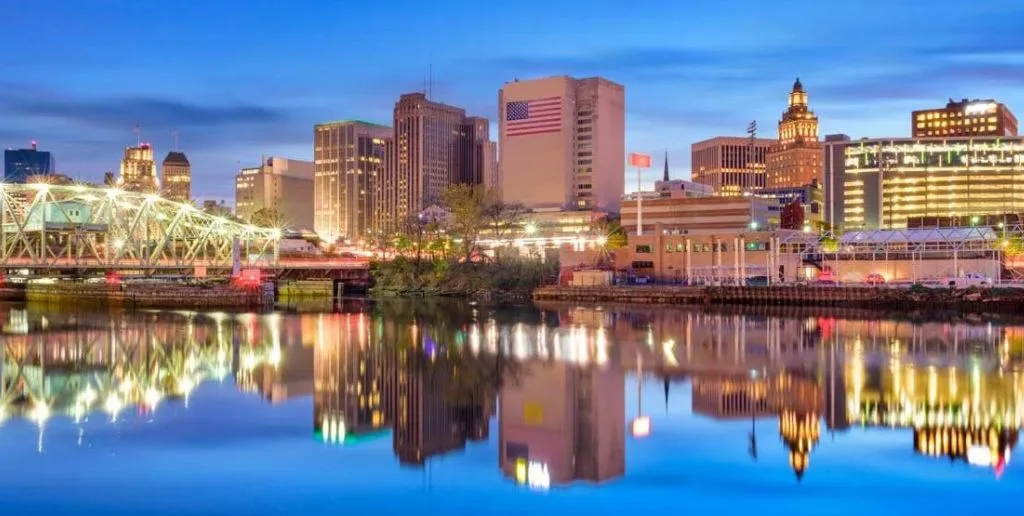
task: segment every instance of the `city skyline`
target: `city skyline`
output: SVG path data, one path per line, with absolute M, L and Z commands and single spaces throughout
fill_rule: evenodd
M 801 77 L 821 122 L 821 135 L 843 131 L 855 138 L 910 136 L 908 112 L 943 106 L 948 98 L 994 98 L 1014 109 L 1024 109 L 1024 95 L 1012 88 L 1024 75 L 1024 66 L 1013 58 L 1024 50 L 1016 38 L 1024 6 L 999 0 L 952 11 L 868 1 L 858 9 L 871 14 L 863 24 L 849 24 L 850 11 L 816 9 L 813 2 L 801 0 L 782 6 L 750 4 L 727 13 L 719 6 L 680 6 L 660 0 L 623 18 L 619 11 L 573 1 L 543 6 L 546 18 L 531 17 L 529 27 L 492 26 L 493 5 L 464 3 L 444 11 L 432 3 L 391 2 L 389 6 L 331 6 L 310 2 L 255 6 L 244 12 L 225 6 L 175 6 L 176 17 L 158 17 L 168 6 L 126 6 L 115 11 L 56 0 L 7 8 L 11 19 L 45 19 L 63 37 L 36 41 L 30 24 L 13 24 L 0 38 L 9 79 L 0 82 L 0 146 L 25 149 L 33 139 L 60 160 L 60 173 L 100 183 L 105 171 L 116 170 L 121 149 L 136 142 L 135 123 L 160 156 L 174 148 L 171 132 L 179 131 L 179 149 L 188 155 L 196 175 L 193 190 L 197 198 L 231 198 L 237 168 L 255 165 L 262 154 L 312 160 L 312 125 L 341 118 L 358 118 L 387 124 L 394 101 L 401 93 L 422 90 L 429 75 L 432 99 L 466 108 L 468 115 L 486 117 L 497 135 L 497 92 L 506 81 L 555 75 L 604 76 L 627 87 L 627 150 L 654 153 L 656 161 L 646 183 L 659 176 L 662 150 L 668 149 L 673 178 L 689 178 L 689 144 L 716 136 L 741 136 L 749 120 L 758 120 L 762 137 L 775 137 L 774 127 L 793 79 Z M 371 29 L 335 45 L 334 20 L 356 17 L 368 21 Z M 265 19 L 275 20 L 268 29 L 289 37 L 244 38 Z M 443 20 L 466 27 L 447 38 L 429 38 Z M 344 54 L 349 65 L 332 70 L 323 60 Z M 396 43 L 381 43 L 383 34 L 403 33 Z M 529 1 L 517 3 L 520 13 L 542 5 Z M 572 39 L 560 29 L 574 15 Z M 182 40 L 180 21 L 185 19 L 189 37 Z M 939 44 L 925 34 L 943 34 Z M 366 51 L 348 53 L 354 43 Z

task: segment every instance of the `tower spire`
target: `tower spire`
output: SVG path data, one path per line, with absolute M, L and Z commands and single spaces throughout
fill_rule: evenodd
M 667 149 L 665 151 L 664 167 L 663 174 L 663 181 L 667 182 L 670 181 L 669 172 L 668 156 Z

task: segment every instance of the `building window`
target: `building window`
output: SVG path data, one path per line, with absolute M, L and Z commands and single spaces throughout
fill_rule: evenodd
M 652 252 L 651 246 L 649 245 L 637 245 L 635 248 L 635 252 L 639 254 L 647 254 Z

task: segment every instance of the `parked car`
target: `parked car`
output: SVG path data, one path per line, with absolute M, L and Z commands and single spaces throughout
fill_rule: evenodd
M 946 284 L 950 287 L 957 288 L 966 288 L 974 286 L 990 286 L 993 284 L 993 280 L 980 273 L 975 273 L 971 272 L 959 277 L 953 277 L 947 278 Z
M 865 282 L 869 285 L 884 285 L 886 282 L 885 278 L 880 274 L 876 273 L 872 273 L 867 275 Z

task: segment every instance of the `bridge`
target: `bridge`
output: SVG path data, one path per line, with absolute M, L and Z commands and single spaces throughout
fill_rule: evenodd
M 157 195 L 81 185 L 29 184 L 0 184 L 0 263 L 4 269 L 24 269 L 43 272 L 105 270 L 135 271 L 147 274 L 176 271 L 192 273 L 206 269 L 229 270 L 235 266 L 266 266 L 276 264 L 278 257 L 279 229 L 258 227 L 203 212 L 191 204 L 169 201 Z
M 203 212 L 191 204 L 170 201 L 158 195 L 82 185 L 28 184 L 0 184 L 0 273 L 18 271 L 28 275 L 86 274 L 113 271 L 136 275 L 224 275 L 238 268 L 258 268 L 275 277 L 300 278 L 312 277 L 345 280 L 365 279 L 368 273 L 368 261 L 355 258 L 308 259 L 280 257 L 281 229 L 255 226 Z

